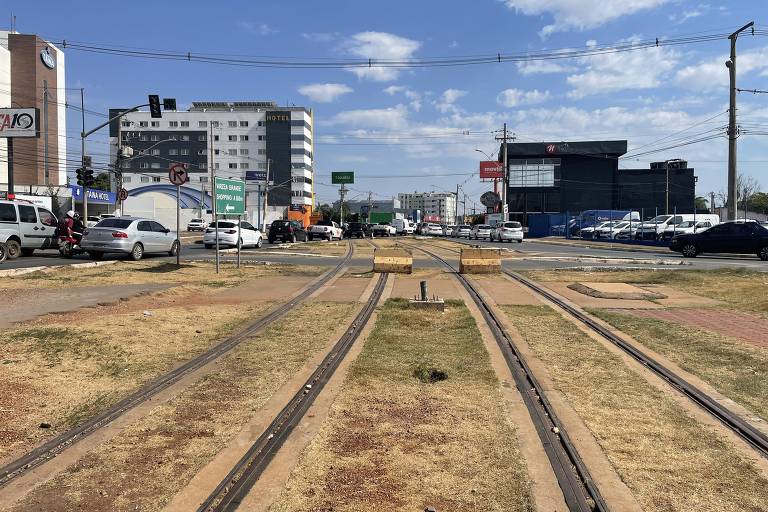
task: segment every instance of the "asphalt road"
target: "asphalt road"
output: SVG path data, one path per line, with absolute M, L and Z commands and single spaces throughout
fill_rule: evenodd
M 706 269 L 737 267 L 768 272 L 768 262 L 762 262 L 755 256 L 743 255 L 706 255 L 691 259 L 685 258 L 676 253 L 662 249 L 658 251 L 630 251 L 596 247 L 585 247 L 554 244 L 526 240 L 523 244 L 460 240 L 471 245 L 508 248 L 520 252 L 521 258 L 505 261 L 505 267 L 514 270 L 542 268 L 593 267 L 628 267 L 673 269 L 677 268 Z M 273 252 L 266 245 L 260 249 L 243 249 L 242 260 L 293 264 L 300 265 L 332 266 L 338 263 L 339 258 L 331 257 L 288 255 Z M 41 266 L 66 265 L 91 261 L 85 254 L 68 259 L 60 257 L 57 251 L 37 251 L 34 255 L 0 263 L 0 270 Z M 205 248 L 200 244 L 193 243 L 199 236 L 184 234 L 183 238 L 181 258 L 185 260 L 214 259 L 214 252 Z M 370 258 L 353 258 L 352 266 L 370 266 Z M 147 260 L 174 260 L 166 255 L 146 255 Z M 104 260 L 123 259 L 127 256 L 116 254 L 106 254 Z M 417 266 L 436 266 L 434 262 L 419 259 Z M 235 259 L 235 254 L 221 254 L 223 262 Z

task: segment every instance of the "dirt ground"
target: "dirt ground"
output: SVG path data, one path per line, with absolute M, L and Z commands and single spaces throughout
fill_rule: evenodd
M 282 321 L 272 325 L 265 332 L 250 339 L 219 362 L 217 370 L 187 389 L 182 393 L 83 458 L 71 468 L 34 491 L 10 510 L 15 512 L 45 510 L 51 512 L 78 510 L 109 511 L 160 510 L 241 428 L 251 415 L 256 414 L 274 392 L 318 350 L 329 342 L 338 325 L 350 317 L 355 303 L 311 302 L 298 307 Z M 295 325 L 302 324 L 302 336 L 296 336 Z M 316 319 L 312 323 L 303 322 L 306 318 Z
M 497 511 L 534 510 L 525 464 L 518 450 L 514 428 L 506 419 L 497 381 L 479 333 L 467 309 L 459 301 L 450 302 L 446 312 L 416 312 L 408 308 L 405 301 L 395 299 L 387 302 L 380 312 L 377 322 L 360 355 L 354 363 L 324 426 L 301 458 L 282 494 L 269 511 L 351 511 L 370 510 L 413 511 L 432 506 L 441 511 Z M 440 371 L 447 373 L 447 380 L 438 380 Z
M 613 466 L 646 511 L 757 511 L 768 510 L 768 483 L 751 461 L 712 428 L 700 425 L 678 405 L 625 365 L 620 359 L 547 306 L 504 306 L 505 312 L 538 357 L 547 368 L 556 388 L 565 395 L 595 437 Z

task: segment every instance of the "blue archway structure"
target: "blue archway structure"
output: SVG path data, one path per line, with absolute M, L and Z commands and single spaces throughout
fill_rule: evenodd
M 153 184 L 128 190 L 130 196 L 137 196 L 151 192 L 159 192 L 176 199 L 176 186 L 168 184 Z M 200 203 L 201 191 L 186 187 L 181 187 L 180 204 L 182 208 L 191 208 L 196 209 L 200 207 Z M 203 208 L 208 210 L 212 209 L 211 197 L 210 194 L 203 192 Z

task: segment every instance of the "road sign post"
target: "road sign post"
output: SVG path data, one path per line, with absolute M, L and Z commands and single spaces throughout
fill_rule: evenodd
M 222 213 L 225 215 L 237 215 L 239 219 L 245 212 L 245 181 L 225 178 L 215 177 L 213 187 L 214 207 L 216 227 L 216 267 L 219 268 L 219 261 L 218 216 Z M 238 251 L 238 260 L 239 262 L 240 240 L 240 222 L 238 222 L 238 237 L 236 244 Z
M 176 197 L 176 232 L 178 247 L 176 258 L 177 267 L 180 267 L 181 238 L 180 235 L 180 187 L 189 180 L 188 173 L 186 169 L 186 164 L 172 164 L 169 169 L 169 181 L 176 186 L 177 190 Z

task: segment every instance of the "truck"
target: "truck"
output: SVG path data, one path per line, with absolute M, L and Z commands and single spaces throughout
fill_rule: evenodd
M 387 223 L 391 223 L 395 216 L 394 212 L 371 212 L 369 217 L 368 222 L 372 224 Z
M 391 224 L 391 225 L 395 227 L 396 233 L 398 235 L 407 235 L 415 233 L 415 225 L 408 219 L 394 219 Z
M 317 224 L 311 225 L 307 233 L 308 240 L 312 241 L 316 238 L 323 239 L 331 241 L 335 238 L 341 241 L 342 237 L 342 231 L 337 223 L 329 220 L 322 220 L 317 222 Z

